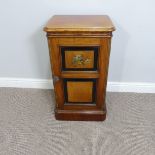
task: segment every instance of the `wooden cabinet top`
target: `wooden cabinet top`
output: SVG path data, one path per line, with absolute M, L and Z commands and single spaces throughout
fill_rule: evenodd
M 44 31 L 49 32 L 70 32 L 68 31 L 77 32 L 86 32 L 84 31 L 91 32 L 110 32 L 115 30 L 115 28 L 112 22 L 108 16 L 106 15 L 56 15 L 52 17 L 47 24 L 44 29 Z

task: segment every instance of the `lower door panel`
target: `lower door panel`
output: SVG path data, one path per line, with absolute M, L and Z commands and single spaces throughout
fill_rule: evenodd
M 64 79 L 64 88 L 65 100 L 65 104 L 95 104 L 96 94 L 96 79 Z

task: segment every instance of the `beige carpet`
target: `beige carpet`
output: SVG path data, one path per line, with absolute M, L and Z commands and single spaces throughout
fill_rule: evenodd
M 118 93 L 107 93 L 107 106 L 108 114 L 105 122 L 80 122 L 60 121 L 56 121 L 53 114 L 54 104 L 54 96 L 52 90 L 23 89 L 2 88 L 0 90 L 0 155 L 155 155 L 155 94 Z

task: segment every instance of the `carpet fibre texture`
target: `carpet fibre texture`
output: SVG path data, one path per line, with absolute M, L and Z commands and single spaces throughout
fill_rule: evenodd
M 90 122 L 56 121 L 54 115 L 54 94 L 52 90 L 25 89 L 7 88 L 0 88 L 0 155 L 155 155 L 155 94 L 118 93 L 107 93 L 106 101 L 107 105 L 107 119 L 103 122 Z

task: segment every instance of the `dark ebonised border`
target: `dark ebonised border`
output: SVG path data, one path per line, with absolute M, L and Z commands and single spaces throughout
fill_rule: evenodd
M 62 70 L 65 71 L 96 71 L 97 69 L 98 56 L 99 46 L 93 46 L 87 47 L 89 46 L 83 47 L 85 46 L 79 47 L 69 46 L 65 47 L 67 46 L 62 46 L 60 47 L 62 58 Z M 66 68 L 65 63 L 65 53 L 66 49 L 68 51 L 78 51 L 80 50 L 88 52 L 93 50 L 94 52 L 94 67 L 92 68 Z
M 81 103 L 88 104 L 97 104 L 95 103 L 96 99 L 96 79 L 63 79 L 64 81 L 64 88 L 65 100 L 65 104 L 83 104 Z M 67 81 L 80 82 L 89 82 L 89 81 L 93 82 L 93 86 L 92 97 L 92 102 L 68 102 L 68 98 L 67 87 Z

